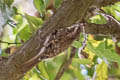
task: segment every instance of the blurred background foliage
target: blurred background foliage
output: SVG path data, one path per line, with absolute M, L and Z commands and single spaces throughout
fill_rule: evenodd
M 6 54 L 6 49 L 10 47 L 16 46 L 20 46 L 21 45 L 28 40 L 37 29 L 41 27 L 41 26 L 44 22 L 46 20 L 56 12 L 62 2 L 62 0 L 1 0 L 0 3 L 0 23 L 0 27 L 3 27 L 3 29 L 1 28 L 2 34 L 1 32 L 0 55 L 3 56 L 8 56 L 11 54 Z M 70 64 L 67 70 L 62 77 L 61 80 L 120 80 L 120 57 L 116 51 L 116 44 L 113 42 L 111 37 L 105 36 L 96 36 L 92 35 L 88 35 L 87 45 L 82 54 L 81 57 L 78 57 L 78 52 L 76 52 L 76 54 L 72 61 L 72 64 Z M 64 61 L 70 54 L 71 50 L 69 47 L 68 50 L 53 58 L 45 60 L 39 63 L 38 66 L 34 67 L 32 70 L 25 74 L 24 78 L 21 80 L 54 80 L 58 71 L 60 67 L 64 62 Z M 115 3 L 117 4 L 107 6 L 101 8 L 105 13 L 111 15 L 119 21 L 120 21 L 120 3 Z M 105 24 L 106 22 L 105 18 L 104 17 L 100 15 L 96 15 L 88 20 L 92 23 L 101 24 Z M 84 38 L 84 37 L 81 33 L 79 41 L 74 41 L 72 45 L 78 49 L 82 46 L 82 42 Z M 119 42 L 117 45 L 118 49 L 120 47 Z

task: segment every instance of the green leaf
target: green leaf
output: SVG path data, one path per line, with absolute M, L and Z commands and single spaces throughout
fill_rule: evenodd
M 45 0 L 46 7 L 50 4 L 51 0 Z
M 45 7 L 46 9 L 45 1 L 43 0 L 34 0 L 34 4 L 36 8 L 40 13 L 42 16 L 45 14 Z
M 114 3 L 116 4 L 111 6 L 113 10 L 116 10 L 120 12 L 120 2 L 116 2 L 118 3 Z
M 75 75 L 78 79 L 79 80 L 85 80 L 83 74 L 82 76 L 80 68 L 73 68 L 73 71 Z
M 12 7 L 15 14 L 17 14 L 18 10 L 17 8 L 13 6 L 14 7 Z
M 73 78 L 70 74 L 65 72 L 63 76 L 62 76 L 60 80 L 73 80 Z M 54 80 L 54 79 L 53 78 L 53 80 Z
M 81 47 L 81 43 L 78 41 L 74 41 L 72 45 L 72 46 L 76 48 L 80 48 Z
M 119 57 L 117 53 L 116 55 L 116 52 L 114 50 L 110 49 L 106 49 L 105 46 L 105 42 L 101 42 L 96 48 L 89 42 L 87 46 L 88 48 L 89 49 L 99 57 L 104 58 L 108 59 L 107 60 L 116 62 L 120 63 L 120 55 Z
M 29 33 L 31 33 L 30 29 L 28 25 L 25 25 L 23 29 L 18 33 L 20 37 L 20 39 L 26 41 L 30 38 L 31 34 Z
M 38 17 L 31 16 L 27 14 L 26 13 L 26 17 L 30 27 L 31 31 L 34 32 L 38 29 L 43 22 L 41 18 L 36 18 Z
M 91 23 L 100 24 L 106 24 L 106 19 L 101 15 L 95 15 L 97 16 L 93 16 L 91 19 L 90 17 L 90 21 Z
M 73 58 L 72 63 L 76 63 L 83 64 L 90 64 L 92 62 L 88 59 L 85 59 Z
M 35 74 L 34 73 L 31 78 L 28 79 L 30 80 L 42 80 Z
M 95 36 L 94 39 L 98 41 L 100 41 L 104 40 L 104 36 Z
M 103 63 L 97 65 L 96 72 L 97 76 L 96 80 L 107 80 L 108 76 L 108 71 L 107 64 L 105 62 L 101 62 Z
M 105 7 L 102 7 L 103 10 L 108 14 L 112 13 L 111 12 L 111 7 L 109 6 Z
M 62 2 L 62 0 L 55 0 L 55 8 L 58 8 Z
M 38 67 L 40 71 L 41 76 L 48 80 L 49 80 L 49 76 L 47 72 L 46 67 L 44 62 L 40 62 L 38 65 Z
M 15 21 L 19 22 L 19 24 L 23 22 L 23 17 L 20 15 L 16 15 L 12 17 L 16 20 Z
M 8 6 L 9 8 L 11 5 L 14 1 L 15 0 L 4 0 L 5 2 Z

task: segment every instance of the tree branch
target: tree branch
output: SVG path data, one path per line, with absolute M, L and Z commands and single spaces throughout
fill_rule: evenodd
M 22 44 L 20 43 L 16 43 L 18 42 L 12 43 L 14 42 L 8 42 L 0 40 L 0 43 L 12 44 Z
M 106 24 L 101 24 L 87 23 L 82 23 L 80 24 L 85 26 L 85 32 L 90 34 L 97 35 L 109 36 L 113 36 L 114 37 L 119 41 L 120 41 L 120 23 L 115 19 L 111 16 L 103 14 L 102 15 L 106 18 L 107 22 Z
M 24 44 L 21 47 L 18 51 L 7 59 L 4 59 L 0 61 L 0 80 L 17 80 L 24 76 L 24 74 L 34 66 L 41 60 L 48 58 L 53 57 L 57 55 L 61 52 L 68 48 L 71 44 L 79 35 L 83 26 L 85 26 L 85 29 L 86 33 L 98 34 L 109 35 L 114 35 L 117 37 L 119 36 L 116 34 L 120 33 L 119 24 L 117 23 L 112 19 L 108 17 L 108 21 L 107 24 L 99 25 L 97 24 L 85 23 L 75 24 L 76 23 L 77 23 L 81 22 L 86 13 L 88 9 L 93 3 L 96 0 L 64 0 L 61 6 L 55 14 L 47 21 L 43 24 L 42 28 L 37 31 L 36 34 L 33 35 L 30 40 L 29 40 Z M 112 1 L 114 0 L 110 0 Z M 74 26 L 71 26 L 72 25 Z
M 93 4 L 95 6 L 100 7 L 104 7 L 109 5 L 113 5 L 115 3 L 120 1 L 120 0 L 95 0 Z
M 120 1 L 120 0 L 102 0 L 101 5 L 100 3 L 100 7 L 108 6 L 109 5 L 113 5 L 115 3 Z
M 17 80 L 23 76 L 24 76 L 25 73 L 39 62 L 39 58 L 40 58 L 40 60 L 58 55 L 58 54 L 66 49 L 72 42 L 74 40 L 79 36 L 80 31 L 80 27 L 77 25 L 73 27 L 70 25 L 77 23 L 75 22 L 80 22 L 83 18 L 85 13 L 87 10 L 89 6 L 91 6 L 94 1 L 95 0 L 84 0 L 86 1 L 80 0 L 64 0 L 61 6 L 55 14 L 47 21 L 43 24 L 42 28 L 37 31 L 35 35 L 32 36 L 30 40 L 29 40 L 24 44 L 21 47 L 18 51 L 7 59 L 2 59 L 4 60 L 0 61 L 0 80 Z M 52 35 L 49 42 L 48 41 L 47 46 L 45 45 L 44 44 L 49 34 L 51 34 Z M 43 47 L 46 48 L 45 53 Z M 60 41 L 61 42 L 56 41 L 56 39 Z M 43 50 L 43 52 L 40 51 Z M 58 43 L 58 48 L 57 46 Z M 40 57 L 36 57 L 37 56 L 38 56 Z M 47 56 L 48 55 L 50 56 Z
M 72 47 L 71 53 L 69 59 L 65 59 L 64 63 L 62 64 L 56 76 L 55 80 L 60 80 L 60 79 L 64 73 L 68 68 L 68 67 L 71 63 L 74 56 L 75 56 L 76 48 Z

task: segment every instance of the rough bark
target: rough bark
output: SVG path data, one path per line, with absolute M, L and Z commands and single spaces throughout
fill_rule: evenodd
M 82 23 L 80 24 L 85 26 L 85 32 L 89 34 L 97 35 L 106 36 L 110 36 L 115 37 L 117 41 L 120 41 L 120 23 L 115 19 L 111 16 L 103 14 L 105 15 L 102 15 L 106 18 L 107 22 L 106 24 L 101 24 L 87 23 Z
M 96 0 L 64 0 L 61 6 L 55 14 L 47 21 L 43 24 L 42 28 L 37 31 L 31 38 L 32 39 L 28 40 L 25 44 L 24 43 L 21 47 L 15 54 L 11 56 L 7 59 L 2 59 L 0 62 L 0 80 L 17 80 L 24 76 L 24 72 L 25 73 L 41 60 L 58 55 L 60 52 L 65 50 L 72 42 L 74 40 L 78 37 L 82 27 L 85 26 L 86 31 L 88 31 L 88 33 L 92 33 L 91 31 L 86 28 L 90 28 L 92 32 L 93 31 L 92 24 L 91 25 L 86 23 L 86 24 L 83 25 L 83 23 L 72 26 L 73 24 L 81 22 L 86 13 L 88 9 L 92 4 Z M 55 44 L 58 44 L 58 47 L 55 46 Z M 109 21 L 104 27 L 107 25 L 108 25 Z M 110 0 L 111 2 L 114 0 Z M 102 2 L 98 3 L 101 4 Z M 102 0 L 100 1 L 105 1 L 103 0 Z M 101 28 L 100 28 L 98 29 L 103 29 Z M 97 24 L 96 27 L 98 26 Z M 111 4 L 110 2 L 109 4 Z M 63 33 L 65 34 L 62 34 Z M 56 41 L 57 40 L 59 41 Z M 58 50 L 59 49 L 61 50 Z
M 71 26 L 71 25 L 77 23 L 75 22 L 80 22 L 84 16 L 84 15 L 88 8 L 93 2 L 95 0 L 84 0 L 86 1 L 80 0 L 64 0 L 60 8 L 58 10 L 49 20 L 45 22 L 41 29 L 38 30 L 35 35 L 32 36 L 30 40 L 29 40 L 23 45 L 22 46 L 18 52 L 11 56 L 7 59 L 2 60 L 0 63 L 0 79 L 3 80 L 17 80 L 23 76 L 25 72 L 26 72 L 32 67 L 35 65 L 35 61 L 36 63 L 39 62 L 35 60 L 33 63 L 30 60 L 34 58 L 36 55 L 41 54 L 38 56 L 42 56 L 43 53 L 44 55 L 44 51 L 43 51 L 45 46 L 44 45 L 47 41 L 48 40 L 50 35 L 56 31 L 54 30 L 60 29 Z M 67 45 L 70 45 L 75 38 L 76 37 L 70 37 L 70 40 L 68 40 L 69 38 L 64 40 L 64 44 L 62 41 L 61 46 L 62 47 L 63 47 L 65 43 L 66 46 L 62 51 L 68 47 Z M 79 36 L 80 30 L 81 29 L 76 29 L 78 30 L 72 35 L 77 37 L 78 34 Z M 74 28 L 73 31 L 74 33 Z M 31 63 L 28 62 L 30 61 Z M 71 33 L 71 30 L 70 31 Z

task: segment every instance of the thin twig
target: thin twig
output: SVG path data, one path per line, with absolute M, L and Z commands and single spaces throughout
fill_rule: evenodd
M 82 47 L 79 48 L 78 53 L 78 57 L 81 58 L 81 54 L 83 49 L 86 47 L 87 41 L 87 34 L 86 34 L 83 26 L 83 33 L 84 39 L 82 43 Z
M 72 47 L 71 53 L 69 59 L 65 59 L 65 60 L 61 66 L 56 76 L 55 80 L 60 80 L 60 79 L 64 73 L 68 68 L 68 67 L 71 63 L 74 56 L 75 56 L 76 48 Z
M 41 54 L 45 52 L 46 50 L 46 46 L 51 36 L 51 33 L 50 35 L 46 37 L 46 39 L 44 43 L 44 47 L 42 47 L 42 48 L 38 54 L 29 60 L 24 63 L 24 65 L 26 65 L 30 63 L 34 62 L 34 60 L 38 59 L 40 62 L 40 58 L 39 58 Z
M 0 43 L 12 44 L 22 44 L 20 43 L 16 43 L 8 42 L 0 40 Z
M 120 22 L 113 17 L 113 16 L 102 13 L 100 14 L 103 16 L 108 20 L 110 20 L 111 18 L 111 20 L 116 22 L 116 23 L 120 25 Z

